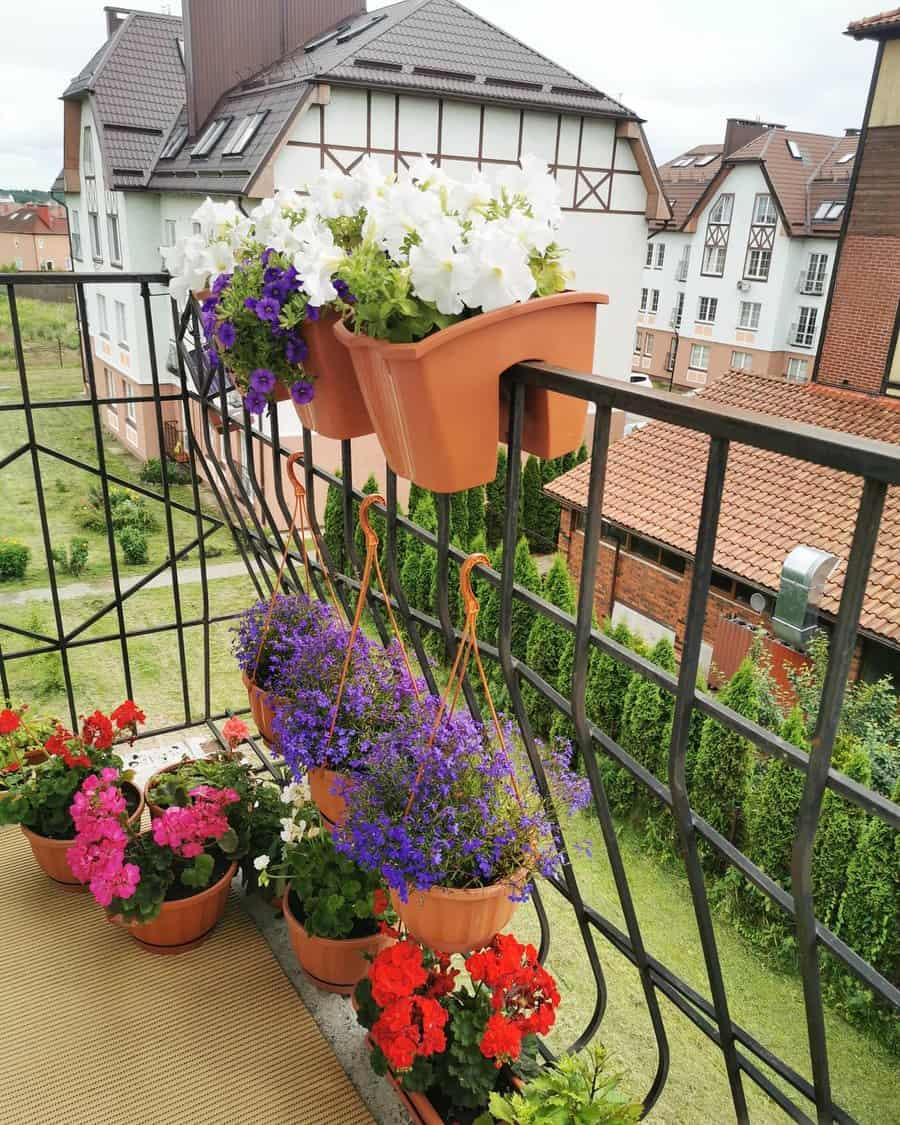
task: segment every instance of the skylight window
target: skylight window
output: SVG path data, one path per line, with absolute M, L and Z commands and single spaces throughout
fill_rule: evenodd
M 225 132 L 232 118 L 230 116 L 216 119 L 209 125 L 191 151 L 191 157 L 204 157 L 208 155 Z
M 854 152 L 850 152 L 843 155 L 838 159 L 836 163 L 840 165 L 848 163 L 854 159 L 855 154 Z
M 258 130 L 268 111 L 261 111 L 246 115 L 240 120 L 231 137 L 223 149 L 223 155 L 236 155 L 243 152 Z
M 718 154 L 714 153 L 704 155 L 697 159 L 695 163 L 695 167 L 702 167 L 711 163 L 717 159 Z
M 826 216 L 830 208 L 835 205 L 833 201 L 823 201 L 818 207 L 814 214 L 814 219 L 824 219 Z
M 829 210 L 826 216 L 826 220 L 833 220 L 838 218 L 842 215 L 845 205 L 843 202 L 835 202 Z
M 787 139 L 786 142 L 787 147 L 790 154 L 793 159 L 802 160 L 802 153 L 795 141 L 791 139 Z
M 366 23 L 346 30 L 337 37 L 337 42 L 342 44 L 352 39 L 387 18 L 385 13 L 375 15 Z
M 673 162 L 672 167 L 686 167 L 694 163 L 695 157 L 693 156 L 687 156 L 685 157 L 681 157 Z
M 188 131 L 186 126 L 181 125 L 173 132 L 160 153 L 160 159 L 172 159 L 179 153 L 187 138 Z
M 841 201 L 824 201 L 820 203 L 813 216 L 814 220 L 824 220 L 826 221 L 838 219 L 842 214 L 845 207 L 845 203 Z
M 306 53 L 313 51 L 317 48 L 335 39 L 340 35 L 348 31 L 351 25 L 347 22 L 338 27 L 312 40 L 303 47 Z

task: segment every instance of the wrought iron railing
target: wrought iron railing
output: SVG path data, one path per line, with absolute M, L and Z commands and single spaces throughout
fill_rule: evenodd
M 749 1122 L 745 1082 L 752 1081 L 794 1121 L 854 1121 L 832 1097 L 818 954 L 824 948 L 886 1004 L 900 1007 L 899 990 L 815 918 L 811 879 L 812 849 L 826 789 L 895 828 L 900 828 L 900 810 L 891 801 L 831 768 L 831 758 L 867 580 L 888 485 L 900 485 L 900 451 L 897 447 L 555 367 L 531 362 L 508 370 L 509 420 L 504 543 L 516 542 L 519 511 L 523 412 L 527 388 L 542 387 L 595 404 L 595 411 L 577 612 L 573 617 L 514 582 L 514 551 L 505 550 L 500 572 L 480 567 L 479 577 L 501 591 L 498 645 L 481 642 L 482 653 L 498 662 L 536 779 L 546 794 L 546 781 L 521 691 L 527 683 L 573 722 L 624 919 L 624 929 L 584 898 L 575 869 L 567 860 L 558 876 L 541 882 L 541 893 L 560 895 L 574 913 L 595 988 L 592 1010 L 573 1046 L 586 1044 L 602 1025 L 608 996 L 601 951 L 607 944 L 636 968 L 656 1044 L 655 1074 L 642 1099 L 648 1113 L 666 1085 L 671 1059 L 660 999 L 666 999 L 722 1052 L 736 1121 Z M 0 275 L 9 300 L 21 399 L 0 406 L 24 417 L 25 440 L 0 459 L 0 471 L 22 456 L 30 459 L 48 566 L 55 636 L 0 622 L 0 691 L 9 695 L 8 668 L 13 662 L 58 652 L 73 723 L 79 711 L 67 657 L 74 648 L 116 642 L 120 647 L 125 685 L 131 695 L 129 642 L 151 633 L 174 634 L 184 711 L 182 727 L 199 719 L 219 734 L 210 691 L 210 627 L 224 618 L 211 615 L 207 589 L 206 539 L 223 525 L 232 531 L 252 585 L 261 597 L 272 590 L 291 513 L 280 469 L 284 448 L 275 411 L 263 432 L 245 414 L 236 422 L 227 380 L 206 366 L 196 308 L 189 307 L 180 317 L 166 296 L 164 275 Z M 696 689 L 713 558 L 730 446 L 736 442 L 850 473 L 863 483 L 811 755 Z M 594 598 L 611 421 L 613 408 L 709 435 L 707 464 L 679 673 L 674 676 L 595 628 Z M 144 357 L 160 450 L 165 448 L 164 404 L 170 403 L 192 421 L 185 435 L 193 482 L 193 505 L 175 504 L 164 472 L 158 491 L 121 480 L 105 462 L 101 408 L 127 400 L 100 394 L 89 346 L 85 353 L 85 397 L 32 402 L 15 296 L 34 281 L 74 285 L 83 340 L 90 340 L 85 287 L 95 283 L 138 288 L 148 338 L 177 339 L 178 384 L 161 383 L 154 347 Z M 703 842 L 779 908 L 796 929 L 813 1079 L 812 1083 L 732 1019 L 698 847 Z M 96 476 L 108 517 L 110 485 L 124 484 L 164 503 L 168 557 L 135 585 L 123 590 L 111 528 L 107 536 L 113 595 L 104 607 L 72 631 L 63 629 L 41 459 L 49 455 Z M 784 889 L 692 809 L 684 780 L 689 726 L 694 709 L 747 739 L 761 754 L 787 762 L 805 777 L 793 854 L 793 893 Z M 661 808 L 672 814 L 686 871 L 709 988 L 708 999 L 647 950 L 599 766 L 603 754 L 619 764 Z M 450 541 L 450 497 L 438 496 L 436 535 L 412 522 L 399 512 L 397 477 L 386 472 L 386 506 L 376 506 L 386 521 L 388 579 L 394 606 L 432 690 L 437 688 L 423 639 L 428 630 L 441 636 L 451 654 L 459 637 L 450 613 L 450 567 L 465 557 Z M 592 720 L 585 703 L 590 650 L 605 652 L 674 696 L 667 781 L 659 780 Z M 571 698 L 567 698 L 512 653 L 510 637 L 514 601 L 518 600 L 576 636 Z M 313 563 L 314 586 L 323 598 L 322 563 L 338 580 L 338 593 L 347 605 L 359 589 L 361 568 L 354 537 L 353 442 L 342 442 L 340 477 L 314 464 L 312 434 L 302 432 L 309 522 L 319 531 L 315 483 L 323 480 L 341 492 L 347 572 L 338 573 L 326 549 Z M 400 531 L 434 547 L 437 557 L 437 616 L 410 606 L 399 578 L 396 549 Z M 78 406 L 90 412 L 98 462 L 90 463 L 41 443 L 34 420 L 41 410 Z M 168 571 L 173 581 L 173 620 L 128 629 L 122 606 L 153 578 Z M 195 550 L 204 581 L 201 614 L 186 617 L 178 593 L 178 565 Z M 184 635 L 191 626 L 204 630 L 202 706 L 191 705 Z M 177 508 L 194 516 L 196 535 L 176 551 L 172 514 Z M 540 892 L 535 895 L 542 958 L 554 939 Z M 297 540 L 288 554 L 285 588 L 299 588 L 302 553 Z M 219 450 L 213 436 L 223 421 L 240 429 L 241 458 L 228 441 Z M 273 467 L 274 501 L 262 486 L 254 449 L 263 450 Z M 198 481 L 204 479 L 222 513 L 217 520 L 202 512 Z M 374 627 L 386 638 L 382 595 L 371 591 L 369 606 Z M 116 615 L 116 630 L 94 637 L 88 629 L 111 609 Z M 5 633 L 33 643 L 28 648 L 7 651 Z M 154 319 L 154 302 L 171 314 L 164 326 Z M 466 684 L 466 703 L 479 715 L 477 694 Z

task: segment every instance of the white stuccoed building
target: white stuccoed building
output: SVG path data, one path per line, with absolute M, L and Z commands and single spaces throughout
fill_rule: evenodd
M 512 164 L 530 152 L 546 161 L 560 184 L 564 213 L 562 243 L 570 249 L 578 287 L 606 292 L 611 302 L 598 312 L 595 372 L 626 379 L 631 368 L 633 310 L 638 301 L 648 219 L 662 223 L 671 213 L 636 114 L 452 0 L 408 0 L 367 14 L 361 0 L 291 0 L 281 5 L 245 0 L 184 0 L 184 18 L 106 8 L 108 39 L 65 92 L 65 200 L 80 243 L 75 269 L 153 271 L 161 269 L 160 248 L 191 232 L 192 214 L 206 196 L 236 199 L 246 209 L 280 188 L 300 189 L 321 167 L 349 171 L 368 153 L 397 170 L 423 153 L 458 176 Z M 124 294 L 96 288 L 89 296 L 91 346 L 101 393 L 139 395 L 149 381 L 144 315 L 137 287 Z M 104 410 L 106 423 L 141 457 L 157 455 L 155 423 L 149 405 Z M 154 300 L 160 373 L 168 379 L 170 315 L 164 301 Z M 360 443 L 353 476 L 379 468 L 374 441 L 370 457 Z M 283 436 L 299 433 L 290 404 L 279 416 Z M 317 455 L 337 464 L 337 450 L 322 449 Z

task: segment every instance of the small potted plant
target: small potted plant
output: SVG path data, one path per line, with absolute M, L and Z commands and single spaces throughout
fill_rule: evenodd
M 501 1122 L 510 1125 L 631 1125 L 642 1119 L 643 1107 L 620 1089 L 622 1074 L 606 1074 L 607 1054 L 602 1044 L 595 1042 L 579 1055 L 565 1054 L 553 1065 L 543 1068 L 515 1092 L 508 1094 L 494 1091 L 490 1094 L 488 1112 L 478 1117 L 473 1125 L 494 1125 Z
M 348 354 L 332 333 L 335 324 L 352 299 L 345 282 L 332 274 L 344 254 L 343 244 L 354 239 L 354 227 L 337 219 L 328 222 L 309 202 L 289 191 L 262 202 L 247 218 L 228 204 L 217 204 L 208 199 L 194 215 L 202 230 L 163 252 L 172 277 L 170 292 L 182 302 L 191 290 L 202 301 L 200 319 L 207 343 L 206 356 L 211 366 L 226 369 L 244 397 L 247 410 L 260 415 L 268 403 L 291 399 L 303 424 L 333 439 L 347 439 L 373 432 Z
M 116 741 L 134 742 L 139 724 L 145 721 L 144 713 L 131 701 L 126 701 L 108 715 L 98 710 L 83 720 L 80 733 L 75 734 L 58 723 L 42 746 L 31 746 L 23 761 L 14 762 L 0 773 L 0 791 L 6 795 L 0 803 L 0 825 L 18 824 L 27 838 L 37 863 L 48 876 L 61 885 L 77 888 L 78 881 L 72 877 L 67 858 L 76 834 L 76 827 L 70 811 L 74 796 L 87 777 L 105 768 L 121 769 L 123 762 L 112 750 Z M 139 789 L 131 782 L 129 774 L 123 774 L 121 788 L 129 820 L 138 824 L 143 807 L 143 799 Z
M 354 994 L 358 1020 L 367 1029 L 374 1072 L 389 1077 L 415 1121 L 428 1125 L 472 1119 L 487 1108 L 491 1093 L 507 1091 L 515 1084 L 516 1072 L 535 1058 L 538 1034 L 546 1034 L 554 1024 L 560 999 L 554 978 L 539 964 L 534 946 L 522 944 L 513 935 L 499 935 L 486 947 L 458 963 L 407 938 L 378 953 Z
M 303 594 L 278 594 L 271 613 L 268 599 L 258 602 L 244 613 L 234 631 L 232 649 L 241 670 L 254 720 L 263 738 L 278 749 L 272 721 L 276 707 L 287 701 L 296 678 L 310 675 L 310 646 L 326 632 L 334 638 L 342 628 L 333 610 L 324 604 Z M 335 655 L 339 668 L 345 646 Z
M 527 898 L 532 873 L 554 871 L 561 857 L 550 821 L 530 771 L 507 730 L 503 742 L 466 713 L 444 715 L 435 727 L 437 700 L 429 697 L 371 747 L 365 766 L 349 793 L 347 821 L 336 837 L 337 847 L 365 867 L 382 872 L 390 888 L 393 905 L 410 934 L 430 948 L 460 953 L 484 946 L 507 925 L 518 903 Z M 585 806 L 591 797 L 587 782 L 570 772 L 570 744 L 563 742 L 544 751 L 545 769 L 558 801 L 574 811 Z
M 178 953 L 194 947 L 208 935 L 224 911 L 237 864 L 233 854 L 238 845 L 238 834 L 229 821 L 229 811 L 239 805 L 240 797 L 234 790 L 199 786 L 191 792 L 191 803 L 187 807 L 170 806 L 145 833 L 125 819 L 125 802 L 117 769 L 109 768 L 85 778 L 72 804 L 72 816 L 77 831 L 68 859 L 72 874 L 89 888 L 97 902 L 144 947 L 155 952 Z
M 361 391 L 389 465 L 400 475 L 437 492 L 455 492 L 488 482 L 495 475 L 497 439 L 507 440 L 507 425 L 499 378 L 507 368 L 526 360 L 542 360 L 584 372 L 593 366 L 596 306 L 608 300 L 601 294 L 565 291 L 570 277 L 558 241 L 560 214 L 558 186 L 541 160 L 525 156 L 520 169 L 503 170 L 494 185 L 481 178 L 464 184 L 423 159 L 364 198 L 363 237 L 337 266 L 336 272 L 354 294 L 355 303 L 334 331 L 351 353 Z M 526 392 L 522 447 L 546 460 L 574 450 L 582 440 L 587 404 L 537 387 Z
M 396 940 L 387 923 L 391 919 L 387 895 L 380 877 L 362 868 L 335 850 L 331 834 L 323 830 L 317 809 L 310 801 L 308 788 L 298 784 L 287 787 L 283 796 L 290 814 L 283 818 L 281 862 L 273 863 L 270 855 L 262 854 L 255 861 L 261 883 L 283 888 L 283 908 L 292 947 L 306 976 L 321 990 L 349 995 L 368 969 L 372 957 Z
M 320 636 L 309 635 L 303 661 L 296 664 L 289 698 L 276 709 L 272 728 L 284 759 L 298 780 L 306 773 L 313 797 L 329 830 L 343 823 L 346 816 L 346 790 L 363 770 L 374 742 L 408 712 L 416 699 L 416 690 L 396 640 L 386 649 L 369 641 L 361 632 L 357 634 L 336 716 L 340 680 L 350 635 L 337 620 L 324 620 Z

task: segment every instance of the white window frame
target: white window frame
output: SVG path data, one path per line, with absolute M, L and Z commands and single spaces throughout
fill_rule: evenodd
M 738 327 L 746 330 L 755 331 L 758 329 L 762 306 L 760 302 L 755 302 L 741 301 L 739 305 L 739 314 Z
M 705 246 L 704 251 L 701 269 L 701 274 L 708 276 L 720 277 L 724 275 L 727 251 L 726 246 Z M 715 256 L 715 265 L 712 264 L 711 259 Z
M 718 298 L 709 296 L 699 296 L 696 319 L 697 323 L 711 324 L 715 323 L 717 312 Z
M 106 296 L 99 292 L 97 296 L 98 322 L 100 335 L 107 339 L 110 338 L 108 311 Z
M 644 332 L 644 340 L 643 353 L 646 358 L 652 356 L 654 347 L 654 332 Z
M 649 289 L 645 287 L 641 288 L 640 311 L 642 312 L 646 312 L 648 308 Z
M 93 177 L 95 173 L 93 144 L 92 137 L 92 126 L 84 125 L 82 132 L 82 170 L 85 177 Z
M 118 397 L 117 392 L 115 376 L 108 367 L 104 367 L 106 382 L 107 398 L 114 398 Z M 119 421 L 117 404 L 111 403 L 107 403 L 107 421 L 109 426 L 117 431 L 119 428 Z
M 118 343 L 121 348 L 129 349 L 129 344 L 127 332 L 128 331 L 126 306 L 123 301 L 115 300 L 114 305 Z
M 653 242 L 649 239 L 646 245 L 645 268 L 651 268 L 653 264 L 654 250 Z
M 654 314 L 658 312 L 660 296 L 660 290 L 655 288 L 650 291 L 650 312 Z
M 130 382 L 124 381 L 124 387 L 126 400 L 126 438 L 132 445 L 138 445 L 137 413 L 136 410 L 134 390 Z
M 665 252 L 666 248 L 665 244 L 661 242 L 657 242 L 656 247 L 656 253 L 654 265 L 654 269 L 662 269 L 664 264 Z
M 82 260 L 82 250 L 80 224 L 80 215 L 78 210 L 72 209 L 70 212 L 70 239 L 72 250 L 72 257 L 77 260 Z
M 92 260 L 102 263 L 103 257 L 101 235 L 100 236 L 99 214 L 95 211 L 88 211 L 88 218 Z
M 733 193 L 723 193 L 719 195 L 711 208 L 708 221 L 715 224 L 726 225 L 730 225 L 733 211 L 733 207 L 734 197 Z
M 672 327 L 676 328 L 680 328 L 683 318 L 685 295 L 684 291 L 678 291 L 676 294 L 675 303 L 672 314 Z
M 121 237 L 119 225 L 118 215 L 107 213 L 107 230 L 110 260 L 110 264 L 121 266 L 122 262 Z
M 163 219 L 163 246 L 170 247 L 174 246 L 177 240 L 177 222 L 173 219 Z
M 735 370 L 747 371 L 752 370 L 752 353 L 741 350 L 733 350 L 731 358 L 731 367 Z
M 707 372 L 709 368 L 710 346 L 706 344 L 693 343 L 691 347 L 689 358 L 689 367 L 691 370 Z
M 752 225 L 761 225 L 765 226 L 774 225 L 777 221 L 777 209 L 772 195 L 767 193 L 761 193 L 756 195 L 754 206 Z
M 785 377 L 787 381 L 792 382 L 805 383 L 808 378 L 808 359 L 797 357 L 788 357 L 788 363 Z
M 815 339 L 818 323 L 818 308 L 814 306 L 800 306 L 793 343 L 794 346 L 807 347 L 812 347 Z
M 640 329 L 636 329 L 633 347 L 633 355 L 640 355 L 643 349 L 642 340 L 642 332 Z
M 767 281 L 770 273 L 772 253 L 771 249 L 754 247 L 748 248 L 744 274 L 746 278 L 753 280 Z M 753 270 L 754 255 L 757 255 L 757 268 Z M 765 265 L 764 271 L 761 267 L 764 261 Z
M 803 291 L 815 295 L 820 295 L 824 293 L 828 264 L 829 254 L 822 252 L 811 252 L 808 259 Z

